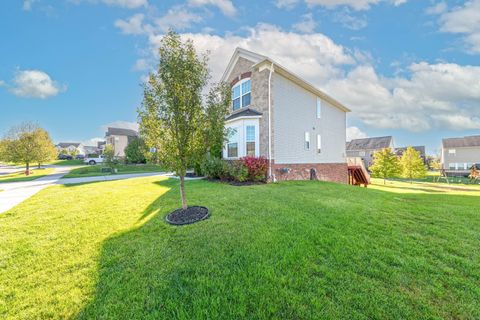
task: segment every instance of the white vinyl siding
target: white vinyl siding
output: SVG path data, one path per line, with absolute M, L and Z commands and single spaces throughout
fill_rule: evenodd
M 320 119 L 321 117 L 321 99 L 317 97 L 316 102 L 316 115 L 317 119 Z
M 277 73 L 273 73 L 273 80 L 273 143 L 273 155 L 276 164 L 326 163 L 345 163 L 346 119 L 346 113 L 323 100 L 321 102 L 321 119 L 316 118 L 316 105 L 318 97 Z M 316 140 L 316 136 L 320 135 L 322 140 L 321 153 L 305 150 L 305 132 L 309 132 L 314 144 Z M 315 144 L 309 148 L 316 148 Z

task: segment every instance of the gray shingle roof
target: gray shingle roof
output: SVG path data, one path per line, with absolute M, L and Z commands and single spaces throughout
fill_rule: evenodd
M 246 109 L 241 109 L 237 111 L 236 111 L 228 116 L 227 117 L 225 120 L 230 120 L 241 117 L 248 116 L 261 116 L 262 114 L 262 113 L 255 110 L 248 108 L 244 108 Z
M 56 145 L 61 148 L 66 148 L 70 146 L 78 147 L 80 144 L 81 143 L 67 142 L 61 142 Z
M 114 128 L 110 127 L 107 129 L 106 136 L 116 135 L 125 136 L 138 136 L 138 132 L 134 130 L 130 129 L 118 128 Z
M 421 156 L 425 156 L 425 146 L 412 146 L 416 151 L 420 153 Z M 396 154 L 400 156 L 405 152 L 408 147 L 400 147 L 395 149 Z
M 358 139 L 355 139 L 349 142 L 348 141 L 346 145 L 346 149 L 347 151 L 356 150 L 373 150 L 386 148 L 390 147 L 392 140 L 392 136 L 387 136 L 385 137 L 378 137 Z
M 474 136 L 470 136 L 459 138 L 451 138 L 443 139 L 442 142 L 444 148 L 451 148 L 472 147 L 480 147 L 480 135 L 476 135 Z

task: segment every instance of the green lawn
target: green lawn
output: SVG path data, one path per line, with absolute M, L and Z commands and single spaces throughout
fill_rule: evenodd
M 84 165 L 84 164 L 83 160 L 78 159 L 74 159 L 72 160 L 55 160 L 48 163 L 49 164 L 57 165 L 62 166 L 69 166 Z
M 179 206 L 178 179 L 143 178 L 68 186 L 49 187 L 0 217 L 0 319 L 325 319 L 480 319 L 480 192 L 466 190 L 456 193 L 427 188 L 416 190 L 403 189 L 404 185 L 374 186 L 366 188 L 307 181 L 240 187 L 204 181 L 187 181 L 187 195 L 191 204 L 206 205 L 211 209 L 212 218 L 193 225 L 174 228 L 164 222 L 165 215 Z
M 21 170 L 15 173 L 0 176 L 0 183 L 15 182 L 27 181 L 31 181 L 48 175 L 53 173 L 54 169 L 52 168 L 44 168 L 40 169 L 36 168 L 33 168 L 30 175 L 28 176 L 25 175 L 24 170 Z
M 93 166 L 89 165 L 74 169 L 70 171 L 67 175 L 63 176 L 63 178 L 75 178 L 82 177 L 97 176 L 110 175 L 111 173 L 106 172 L 102 172 L 102 170 L 105 166 L 101 164 L 93 165 Z M 122 164 L 117 166 L 118 172 L 117 174 L 140 173 L 153 172 L 160 172 L 164 171 L 164 168 L 158 165 L 153 164 L 135 165 L 126 165 Z

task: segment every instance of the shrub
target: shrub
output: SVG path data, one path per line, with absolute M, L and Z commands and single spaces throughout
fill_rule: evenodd
M 264 157 L 259 157 L 247 156 L 240 159 L 240 162 L 247 168 L 248 172 L 248 180 L 253 181 L 265 181 L 267 178 L 268 164 L 268 160 Z
M 226 164 L 222 159 L 214 157 L 208 157 L 203 163 L 201 167 L 201 170 L 206 177 L 212 179 L 224 179 L 226 174 L 228 175 L 228 169 Z
M 240 182 L 244 182 L 248 180 L 249 179 L 249 175 L 248 168 L 240 161 L 232 161 L 227 165 L 230 178 L 230 180 L 232 180 Z

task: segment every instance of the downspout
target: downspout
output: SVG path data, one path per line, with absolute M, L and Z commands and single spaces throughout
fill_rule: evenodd
M 268 131 L 269 139 L 268 143 L 269 149 L 268 147 L 269 159 L 269 178 L 274 182 L 275 182 L 275 178 L 272 174 L 272 151 L 271 144 L 272 146 L 271 135 L 271 79 L 273 71 L 274 63 L 272 62 L 269 70 L 268 87 Z

